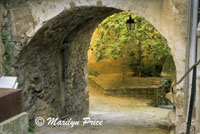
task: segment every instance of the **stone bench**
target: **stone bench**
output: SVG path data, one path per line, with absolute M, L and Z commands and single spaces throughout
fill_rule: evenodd
M 102 93 L 109 96 L 131 97 L 135 98 L 144 99 L 151 99 L 153 103 L 154 106 L 158 106 L 164 103 L 162 102 L 165 101 L 165 96 L 167 92 L 166 90 L 165 83 L 166 82 L 167 82 L 164 78 L 158 77 L 152 78 L 154 77 L 149 77 L 143 78 L 145 77 L 139 77 L 125 76 L 124 80 L 122 80 L 120 75 L 118 74 L 108 74 L 104 75 L 96 77 L 90 76 L 89 79 L 99 87 L 100 87 Z

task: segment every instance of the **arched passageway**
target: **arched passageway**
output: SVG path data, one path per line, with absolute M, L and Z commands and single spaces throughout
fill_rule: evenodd
M 168 44 L 171 49 L 177 72 L 177 79 L 180 79 L 185 69 L 185 54 L 187 14 L 187 1 L 171 0 L 167 1 L 159 0 L 140 0 L 129 0 L 125 1 L 117 0 L 116 1 L 110 0 L 72 0 L 60 0 L 56 1 L 52 0 L 22 0 L 20 1 L 9 1 L 10 5 L 11 22 L 10 29 L 8 29 L 12 36 L 14 41 L 16 40 L 14 51 L 16 72 L 19 77 L 20 88 L 23 88 L 24 106 L 24 111 L 28 111 L 30 114 L 30 119 L 33 119 L 36 112 L 36 116 L 40 115 L 46 117 L 58 115 L 61 117 L 65 116 L 78 118 L 87 115 L 88 111 L 87 64 L 87 49 L 93 31 L 97 24 L 101 22 L 103 19 L 112 14 L 123 10 L 132 12 L 142 16 L 153 24 L 164 37 L 168 40 Z M 177 123 L 181 122 L 182 118 L 182 100 L 177 105 Z M 176 88 L 180 89 L 179 96 L 184 94 L 181 89 L 183 86 L 183 82 Z M 26 40 L 33 38 L 30 42 Z
M 24 92 L 24 110 L 29 112 L 32 120 L 34 118 L 34 114 L 46 117 L 58 115 L 61 117 L 68 116 L 77 118 L 86 116 L 88 113 L 88 88 L 87 84 L 88 82 L 87 77 L 88 73 L 87 68 L 87 53 L 90 42 L 91 36 L 97 24 L 101 22 L 103 19 L 112 14 L 121 11 L 113 8 L 99 7 L 79 7 L 72 9 L 63 11 L 62 13 L 47 22 L 36 34 L 27 46 L 22 51 L 18 59 L 18 66 L 17 73 L 18 71 L 20 85 Z
M 126 1 L 122 2 L 118 1 L 90 1 L 86 2 L 80 1 L 78 5 L 76 0 L 74 3 L 67 0 L 61 0 L 57 2 L 50 0 L 48 2 L 44 0 L 43 2 L 35 1 L 30 1 L 18 3 L 18 8 L 17 6 L 12 9 L 13 21 L 15 23 L 13 26 L 13 36 L 17 39 L 23 39 L 27 36 L 34 36 L 29 43 L 25 42 L 17 43 L 15 47 L 16 65 L 15 65 L 17 73 L 19 77 L 20 88 L 23 88 L 24 104 L 24 111 L 29 111 L 31 120 L 36 116 L 40 115 L 44 117 L 55 116 L 80 118 L 88 114 L 88 107 L 87 66 L 87 51 L 92 33 L 97 24 L 101 22 L 105 18 L 110 15 L 117 12 L 130 10 L 130 12 L 135 13 L 143 17 L 154 25 L 163 36 L 168 40 L 168 44 L 171 49 L 177 72 L 177 80 L 181 77 L 184 72 L 185 58 L 185 38 L 186 28 L 184 27 L 186 24 L 185 18 L 186 14 L 186 6 L 185 1 L 177 3 L 177 1 L 144 1 Z M 177 105 L 180 105 L 177 116 L 178 120 L 181 120 L 181 112 L 182 103 Z M 181 83 L 178 88 L 179 89 L 183 88 L 183 83 Z M 80 7 L 83 5 L 88 5 L 88 7 Z M 180 8 L 177 4 L 183 5 Z M 42 10 L 45 4 L 46 9 Z M 25 17 L 28 19 L 23 19 Z
M 170 110 L 165 110 L 160 108 L 152 107 L 157 105 L 154 100 L 158 97 L 153 95 L 156 90 L 150 90 L 151 86 L 157 87 L 153 83 L 153 81 L 157 81 L 162 78 L 155 75 L 154 76 L 147 74 L 148 75 L 143 74 L 142 77 L 137 77 L 134 69 L 130 68 L 129 63 L 131 58 L 126 55 L 126 50 L 125 48 L 129 45 L 135 46 L 134 41 L 129 42 L 132 44 L 127 43 L 123 49 L 123 43 L 120 42 L 120 38 L 125 40 L 121 33 L 124 28 L 126 32 L 128 32 L 124 24 L 130 12 L 125 18 L 121 19 L 125 12 L 120 12 L 109 17 L 104 20 L 98 27 L 94 32 L 91 42 L 90 49 L 88 53 L 89 83 L 90 112 L 90 116 L 99 118 L 103 119 L 107 122 L 106 126 L 112 129 L 112 124 L 117 124 L 119 121 L 122 129 L 129 125 L 133 127 L 137 124 L 139 126 L 146 126 L 147 124 L 151 127 L 156 124 L 163 124 L 161 123 L 164 119 L 167 123 L 168 118 L 168 114 Z M 173 58 L 171 55 L 167 58 L 165 57 L 159 62 L 156 64 L 162 65 L 163 70 L 162 72 L 162 76 L 167 76 L 173 79 L 176 77 L 176 68 L 174 64 Z M 114 45 L 116 49 L 119 48 L 123 50 L 123 57 L 120 58 L 120 54 L 116 56 L 116 60 L 114 60 L 112 53 L 107 54 L 109 48 L 113 48 Z M 151 57 L 147 58 L 148 64 L 154 65 L 156 59 Z M 146 128 L 144 128 L 145 132 L 141 132 L 142 128 L 141 127 L 138 133 L 152 133 Z M 120 131 L 115 125 L 115 132 L 109 132 L 112 133 L 116 133 Z M 108 57 L 102 58 L 101 60 L 97 60 L 101 55 Z M 124 133 L 129 133 L 129 128 L 127 127 Z M 159 130 L 155 130 L 153 133 L 160 133 Z M 162 88 L 159 88 L 159 92 L 163 90 Z M 135 129 L 131 130 L 133 134 Z M 148 32 L 148 29 L 143 31 Z M 154 70 L 151 68 L 151 73 Z M 149 97 L 151 93 L 153 96 Z M 165 134 L 170 133 L 166 131 Z M 146 44 L 140 44 L 142 46 Z M 158 48 L 158 44 L 155 46 Z M 144 54 L 145 52 L 144 48 L 143 50 Z M 117 53 L 119 51 L 113 51 Z M 136 29 L 134 32 L 138 31 Z M 144 59 L 143 64 L 145 64 Z M 134 59 L 135 61 L 138 59 Z M 162 95 L 158 96 L 161 97 Z
M 87 53 L 93 31 L 100 22 L 108 16 L 121 11 L 119 9 L 104 7 L 95 7 L 91 6 L 89 7 L 83 6 L 64 11 L 50 20 L 37 32 L 28 45 L 23 48 L 19 56 L 17 63 L 17 74 L 18 72 L 20 86 L 23 90 L 23 105 L 24 111 L 28 111 L 30 114 L 30 120 L 34 119 L 34 117 L 41 116 L 46 118 L 52 116 L 58 116 L 62 118 L 72 117 L 78 119 L 87 115 L 89 111 L 88 84 L 88 76 Z

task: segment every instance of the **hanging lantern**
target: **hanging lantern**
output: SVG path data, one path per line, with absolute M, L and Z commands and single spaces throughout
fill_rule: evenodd
M 134 30 L 135 28 L 135 22 L 132 18 L 130 14 L 128 21 L 127 19 L 126 24 L 127 30 Z

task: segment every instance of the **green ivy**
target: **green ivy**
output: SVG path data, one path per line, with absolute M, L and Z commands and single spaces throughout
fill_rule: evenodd
M 6 74 L 7 76 L 11 70 L 11 66 L 7 65 L 4 65 L 4 70 Z
M 115 14 L 107 18 L 100 24 L 99 23 L 98 29 L 101 33 L 101 35 L 100 39 L 97 39 L 90 45 L 89 50 L 90 48 L 94 55 L 95 54 L 97 58 L 97 62 L 106 59 L 111 56 L 113 59 L 122 58 L 125 56 L 129 56 L 130 58 L 129 64 L 131 69 L 134 70 L 133 68 L 136 66 L 140 66 L 139 71 L 141 75 L 142 60 L 145 59 L 149 59 L 149 62 L 151 62 L 152 57 L 157 60 L 161 60 L 168 55 L 170 55 L 170 48 L 168 47 L 166 39 L 163 37 L 161 35 L 150 23 L 143 18 L 138 16 L 135 14 L 131 14 L 132 17 L 136 22 L 134 31 L 128 31 L 126 27 L 126 21 L 129 17 L 130 13 L 125 12 L 121 12 L 116 14 Z
M 5 3 L 4 6 L 5 9 L 8 10 L 9 10 L 10 7 L 8 3 Z
M 14 43 L 12 42 L 10 42 L 9 36 L 7 31 L 3 30 L 2 31 L 2 40 L 5 45 L 5 54 L 4 54 L 7 60 L 10 61 L 13 59 L 13 54 L 12 50 L 14 46 Z
M 29 123 L 28 134 L 34 134 L 35 130 L 35 126 L 34 123 Z
M 4 29 L 3 29 L 1 33 L 1 35 L 2 41 L 5 47 L 5 50 L 4 55 L 6 59 L 6 64 L 4 65 L 4 69 L 6 73 L 6 75 L 11 71 L 11 67 L 10 64 L 13 59 L 13 51 L 14 43 L 10 41 L 9 35 L 7 31 Z

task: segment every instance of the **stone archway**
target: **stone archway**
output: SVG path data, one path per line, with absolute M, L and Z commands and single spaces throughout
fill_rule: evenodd
M 17 73 L 18 71 L 20 85 L 24 92 L 24 110 L 29 112 L 32 117 L 36 111 L 36 115 L 47 117 L 50 116 L 69 116 L 77 118 L 82 117 L 88 114 L 88 98 L 87 75 L 87 53 L 93 31 L 97 24 L 106 17 L 121 10 L 118 10 L 113 8 L 97 7 L 81 7 L 68 10 L 66 10 L 54 18 L 48 21 L 36 34 L 30 42 L 21 52 L 17 62 L 18 66 Z
M 19 55 L 16 55 L 18 65 L 16 71 L 19 77 L 19 81 L 24 91 L 24 110 L 29 112 L 32 120 L 34 111 L 38 111 L 37 115 L 48 116 L 59 115 L 73 116 L 77 118 L 84 116 L 88 113 L 87 76 L 87 50 L 93 30 L 98 23 L 105 18 L 110 15 L 121 10 L 128 10 L 141 16 L 145 17 L 146 20 L 150 21 L 167 40 L 172 52 L 177 69 L 177 79 L 179 79 L 184 72 L 185 58 L 185 38 L 186 28 L 182 28 L 186 25 L 185 18 L 185 14 L 187 5 L 185 1 L 181 3 L 182 7 L 177 7 L 177 2 L 175 1 L 163 2 L 162 0 L 156 1 L 153 0 L 149 1 L 144 0 L 140 1 L 135 0 L 125 1 L 124 2 L 118 1 L 113 2 L 112 0 L 108 1 L 79 1 L 71 2 L 67 0 L 61 0 L 58 2 L 44 0 L 43 2 L 38 0 L 25 2 L 16 8 L 12 8 L 13 21 L 17 24 L 13 26 L 14 36 L 17 38 L 24 38 L 24 34 L 33 37 L 31 41 L 19 47 L 22 44 L 16 45 Z M 64 83 L 69 91 L 64 97 L 63 84 Z M 71 9 L 64 10 L 61 14 L 59 14 L 64 8 L 68 8 L 71 7 Z M 86 4 L 89 7 L 79 7 Z M 59 80 L 65 78 L 62 84 Z M 42 9 L 45 4 L 46 9 Z M 20 28 L 23 23 L 24 28 Z M 178 19 L 182 19 L 179 23 Z M 64 76 L 61 72 L 64 71 Z M 25 17 L 30 19 L 23 19 Z M 182 84 L 180 88 L 184 85 Z
M 143 17 L 147 20 L 152 23 L 153 26 L 157 28 L 160 33 L 168 40 L 168 44 L 171 49 L 175 64 L 176 64 L 177 76 L 177 80 L 184 74 L 185 68 L 185 61 L 186 37 L 185 39 L 187 28 L 187 1 L 173 0 L 166 1 L 160 0 L 147 0 L 149 1 L 143 0 L 138 1 L 136 0 L 129 0 L 125 1 L 117 0 L 116 1 L 110 0 L 91 0 L 93 1 L 85 0 L 61 0 L 57 1 L 51 0 L 31 0 L 27 1 L 23 0 L 21 1 L 17 1 L 11 2 L 11 12 L 14 24 L 13 25 L 13 37 L 20 40 L 23 39 L 22 44 L 18 43 L 15 48 L 15 53 L 17 58 L 20 52 L 27 43 L 27 37 L 33 37 L 38 30 L 50 19 L 54 17 L 60 13 L 64 10 L 68 10 L 72 8 L 83 6 L 87 6 L 108 7 L 114 8 L 126 11 L 130 10 L 130 12 L 135 13 Z M 181 83 L 178 88 L 182 88 L 184 83 Z

